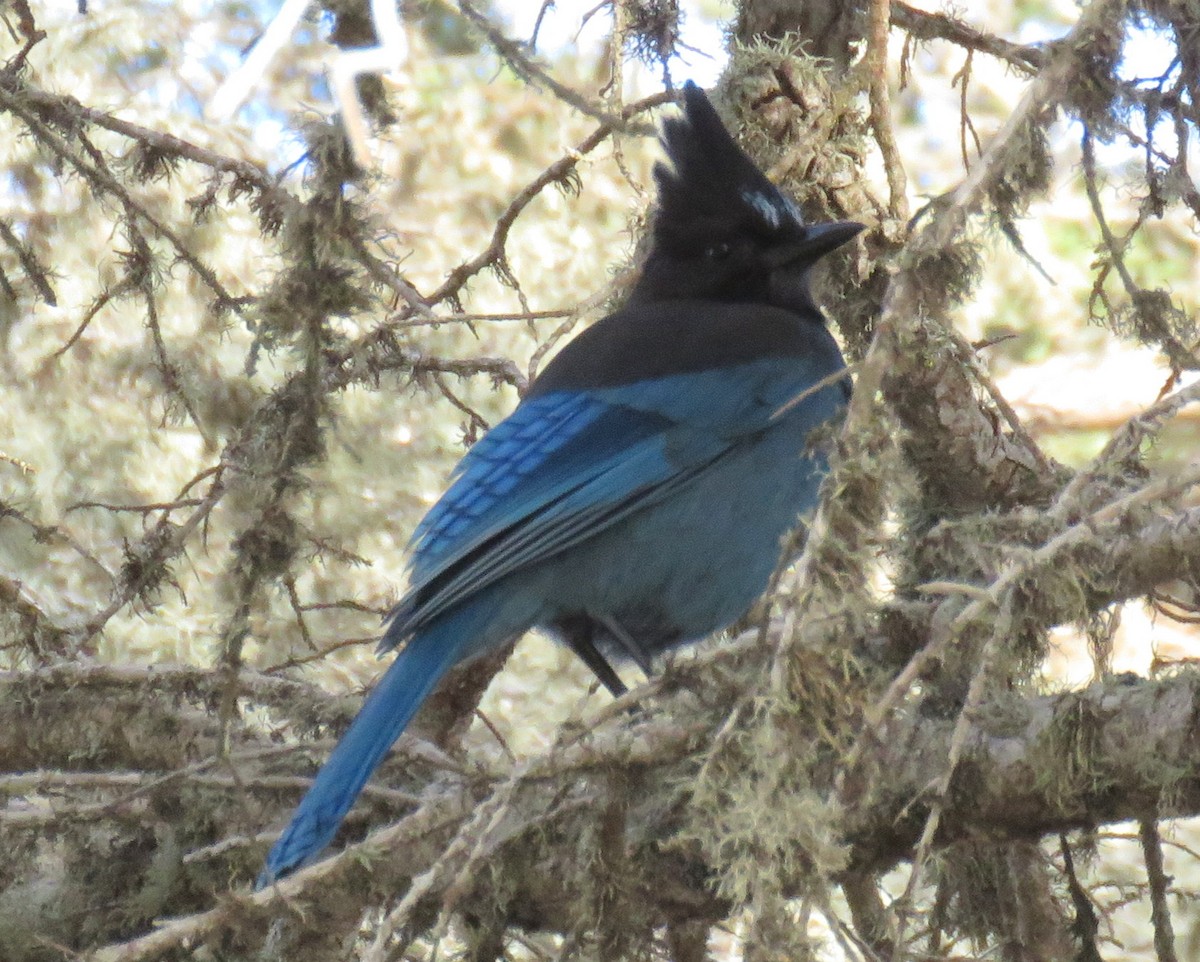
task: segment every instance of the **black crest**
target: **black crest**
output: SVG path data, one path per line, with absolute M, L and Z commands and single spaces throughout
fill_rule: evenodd
M 662 142 L 670 164 L 656 163 L 654 171 L 659 196 L 658 227 L 670 225 L 672 232 L 710 220 L 728 225 L 739 224 L 765 234 L 790 233 L 803 227 L 802 217 L 795 204 L 771 183 L 732 138 L 705 93 L 690 80 L 683 87 L 683 115 L 665 120 L 662 132 Z

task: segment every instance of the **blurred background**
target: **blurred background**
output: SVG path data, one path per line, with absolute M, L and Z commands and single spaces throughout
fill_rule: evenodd
M 277 12 L 269 3 L 95 1 L 32 7 L 45 38 L 29 49 L 23 77 L 46 96 L 38 114 L 9 86 L 0 102 L 0 494 L 0 667 L 22 670 L 52 659 L 57 644 L 84 663 L 221 665 L 236 635 L 240 664 L 352 693 L 369 684 L 381 669 L 372 652 L 381 616 L 403 591 L 406 541 L 470 442 L 515 405 L 520 388 L 570 332 L 602 314 L 620 292 L 652 192 L 653 110 L 594 147 L 586 145 L 598 122 L 510 70 L 467 19 L 439 3 L 404 4 L 404 60 L 359 88 L 364 99 L 379 98 L 368 142 L 370 169 L 344 188 L 329 188 L 313 153 L 341 150 L 328 68 L 342 55 L 334 34 L 351 20 L 311 9 L 229 119 L 213 119 L 212 98 Z M 1114 270 L 1099 279 L 1095 264 L 1102 238 L 1081 173 L 1081 126 L 1061 116 L 1050 129 L 1051 185 L 1016 225 L 1020 237 L 986 235 L 982 281 L 953 314 L 998 388 L 1046 452 L 1073 467 L 1087 463 L 1119 427 L 1176 382 L 1168 357 L 1096 322 L 1122 288 Z M 297 282 L 293 251 L 306 243 L 335 276 L 346 253 L 333 251 L 321 224 L 273 212 L 258 187 L 237 188 L 238 171 L 216 157 L 248 164 L 294 197 L 330 193 L 322 217 L 355 219 L 363 251 L 421 293 L 433 292 L 490 247 L 498 220 L 517 203 L 502 256 L 472 276 L 432 318 L 414 315 L 391 326 L 392 347 L 439 359 L 433 371 L 380 370 L 325 395 L 319 457 L 295 459 L 287 536 L 249 552 L 282 551 L 283 578 L 248 603 L 242 594 L 248 520 L 264 511 L 261 496 L 242 492 L 205 509 L 210 472 L 251 416 L 313 358 L 305 301 L 332 296 L 325 351 L 357 343 L 406 306 L 398 284 L 317 293 Z M 891 31 L 892 118 L 913 211 L 954 188 L 1024 93 L 1027 82 L 1002 59 Z M 613 7 L 566 0 L 544 5 L 511 0 L 478 8 L 513 39 L 536 40 L 532 55 L 561 84 L 630 104 L 689 78 L 711 87 L 725 70 L 730 2 L 682 3 L 674 52 L 664 60 L 621 49 L 613 78 Z M 1200 301 L 1196 212 L 1179 203 L 1148 212 L 1145 183 L 1181 143 L 1169 117 L 1149 128 L 1141 112 L 1094 142 L 1101 204 L 1117 237 L 1139 222 L 1126 254 L 1128 271 L 1193 316 Z M 488 690 L 481 709 L 518 756 L 546 748 L 560 724 L 605 701 L 572 656 L 530 636 Z M 1131 602 L 1113 614 L 1113 670 L 1146 676 L 1200 657 L 1198 626 L 1167 602 Z M 1130 896 L 1141 875 L 1136 836 L 1116 828 L 1090 868 L 1096 901 L 1110 907 L 1106 961 L 1152 958 L 1146 903 Z M 959 2 L 953 14 L 979 31 L 1025 45 L 1052 41 L 1071 28 L 1079 9 L 1065 0 L 1001 4 Z M 1180 957 L 1200 957 L 1200 860 L 1194 826 L 1171 828 L 1167 871 L 1178 886 Z M 1180 68 L 1173 39 L 1150 22 L 1128 26 L 1118 68 L 1123 79 L 1153 84 Z M 1046 691 L 1086 685 L 1094 678 L 1087 636 L 1058 628 L 1042 672 Z M 1185 408 L 1148 454 L 1154 470 L 1194 462 L 1200 439 L 1200 409 Z M 155 577 L 138 582 L 150 535 L 187 540 Z M 61 134 L 79 118 L 59 97 L 136 127 L 95 124 L 81 144 Z M 4 8 L 3 58 L 16 58 L 24 43 L 21 4 Z M 198 150 L 191 162 L 157 152 L 140 130 L 181 138 Z M 46 650 L 12 643 L 33 611 L 47 623 Z M 570 156 L 579 158 L 565 181 L 527 194 L 544 170 Z M 474 751 L 496 752 L 496 735 L 477 722 L 467 740 Z M 880 197 L 888 190 L 879 158 L 868 167 Z M 1194 136 L 1187 148 L 1191 171 L 1200 168 Z

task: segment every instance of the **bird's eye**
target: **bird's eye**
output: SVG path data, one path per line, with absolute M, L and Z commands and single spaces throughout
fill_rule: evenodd
M 704 253 L 707 260 L 718 261 L 726 259 L 732 254 L 732 248 L 730 244 L 726 242 L 717 242 L 706 247 Z

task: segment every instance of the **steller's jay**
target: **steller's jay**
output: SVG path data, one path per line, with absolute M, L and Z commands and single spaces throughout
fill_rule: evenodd
M 258 888 L 306 863 L 328 844 L 368 778 L 444 674 L 456 664 L 494 648 L 537 625 L 574 649 L 615 696 L 625 691 L 608 658 L 633 658 L 644 670 L 657 653 L 726 627 L 744 613 L 765 588 L 779 559 L 782 538 L 815 500 L 826 462 L 808 444 L 809 432 L 833 418 L 849 397 L 844 361 L 808 289 L 809 268 L 863 229 L 851 221 L 806 226 L 794 204 L 769 182 L 731 138 L 703 91 L 687 83 L 682 117 L 665 121 L 661 138 L 670 164 L 654 166 L 658 195 L 650 252 L 625 308 L 597 322 L 569 343 L 545 369 L 514 412 L 477 442 L 457 466 L 453 484 L 412 536 L 411 587 L 390 615 L 380 650 L 403 646 L 318 775 L 268 856 Z

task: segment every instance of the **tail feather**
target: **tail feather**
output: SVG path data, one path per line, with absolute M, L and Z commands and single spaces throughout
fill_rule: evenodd
M 441 619 L 411 639 L 391 664 L 326 762 L 270 852 L 255 887 L 259 890 L 311 860 L 328 845 L 362 788 L 438 682 L 455 663 L 461 659 L 473 640 L 468 626 L 459 623 L 465 619 L 453 616 Z

